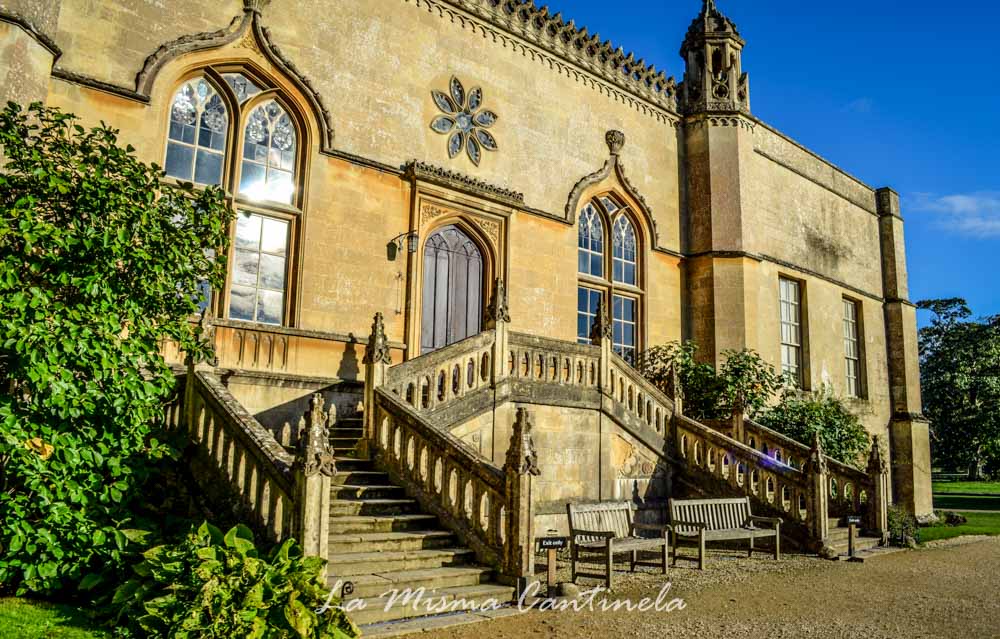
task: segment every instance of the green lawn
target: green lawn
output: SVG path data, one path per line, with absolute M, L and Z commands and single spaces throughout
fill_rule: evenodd
M 0 639 L 105 639 L 111 635 L 95 629 L 95 625 L 88 617 L 85 611 L 69 605 L 47 603 L 17 598 L 0 598 Z
M 994 494 L 1000 496 L 1000 482 L 970 482 L 966 481 L 944 482 L 933 482 L 933 491 L 935 494 L 954 493 L 971 493 Z
M 926 542 L 941 539 L 946 539 L 966 535 L 1000 535 L 1000 513 L 961 512 L 968 520 L 966 524 L 958 526 L 936 526 L 919 528 L 919 538 L 921 542 Z

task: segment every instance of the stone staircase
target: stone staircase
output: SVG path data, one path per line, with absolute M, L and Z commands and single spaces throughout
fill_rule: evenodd
M 837 561 L 845 561 L 850 559 L 849 552 L 849 528 L 841 525 L 841 520 L 837 518 L 829 518 L 829 539 L 828 544 L 837 552 Z M 856 559 L 862 561 L 867 557 L 871 555 L 871 551 L 879 547 L 881 541 L 878 537 L 861 536 L 860 528 L 855 539 Z
M 363 598 L 365 606 L 348 614 L 368 635 L 379 628 L 375 624 L 438 614 L 425 608 L 430 599 L 435 605 L 460 599 L 479 604 L 489 599 L 502 604 L 513 600 L 515 588 L 495 583 L 493 569 L 475 564 L 475 553 L 462 545 L 452 533 L 441 526 L 435 516 L 422 513 L 416 500 L 408 498 L 402 487 L 391 483 L 388 474 L 378 470 L 372 461 L 359 459 L 354 452 L 363 431 L 360 418 L 339 419 L 330 431 L 330 441 L 335 453 L 337 470 L 331 490 L 328 582 L 332 588 L 338 581 L 351 582 L 354 592 L 345 596 L 345 602 Z M 420 609 L 401 601 L 391 602 L 389 594 L 407 589 L 426 589 Z

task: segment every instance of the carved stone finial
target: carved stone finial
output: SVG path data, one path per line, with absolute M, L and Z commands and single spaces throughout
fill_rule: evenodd
M 186 363 L 193 364 L 207 363 L 211 366 L 218 366 L 218 359 L 214 352 L 215 342 L 215 332 L 214 317 L 209 305 L 201 312 L 196 331 L 196 339 L 200 345 L 211 352 L 211 355 L 207 357 L 201 357 L 196 361 L 189 353 L 186 357 Z
M 493 328 L 500 321 L 509 323 L 511 320 L 509 312 L 508 298 L 504 282 L 502 278 L 499 277 L 495 279 L 492 295 L 490 302 L 486 310 L 486 325 Z
M 537 464 L 538 458 L 531 434 L 532 427 L 531 416 L 528 410 L 524 408 L 518 408 L 505 461 L 505 468 L 510 469 L 520 475 L 529 474 L 537 477 L 541 472 Z
M 383 314 L 379 311 L 374 318 L 368 343 L 366 347 L 363 362 L 365 364 L 374 364 L 378 363 L 389 364 L 391 363 L 390 349 L 385 332 Z
M 324 401 L 321 394 L 315 393 L 311 400 L 306 427 L 300 436 L 295 464 L 295 468 L 301 470 L 306 477 L 310 477 L 320 473 L 329 477 L 333 476 L 336 472 L 335 458 L 329 444 L 328 416 L 324 411 Z
M 808 462 L 808 466 L 812 469 L 812 472 L 826 473 L 828 469 L 827 460 L 826 456 L 823 451 L 821 440 L 818 430 L 813 435 L 813 443 Z
M 270 3 L 270 0 L 244 0 L 243 3 L 245 12 L 252 12 L 260 14 L 265 7 Z
M 623 132 L 616 130 L 609 130 L 606 134 L 606 142 L 612 155 L 618 155 L 622 149 L 625 143 L 625 135 Z
M 881 438 L 879 435 L 874 435 L 872 439 L 871 450 L 867 467 L 869 475 L 882 474 L 888 473 L 888 465 L 882 451 Z
M 605 303 L 603 297 L 599 302 L 594 321 L 591 328 L 590 337 L 592 344 L 596 345 L 600 345 L 603 339 L 612 339 L 612 325 L 610 321 Z

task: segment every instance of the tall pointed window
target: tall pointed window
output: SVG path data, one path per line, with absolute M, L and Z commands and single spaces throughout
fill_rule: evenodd
M 229 115 L 225 104 L 215 87 L 205 77 L 199 77 L 183 84 L 176 92 L 171 107 L 165 165 L 166 176 L 203 185 L 220 185 L 222 181 L 225 150 L 229 125 Z
M 628 208 L 615 195 L 607 194 L 595 198 L 584 205 L 580 212 L 578 234 L 578 292 L 577 327 L 578 343 L 590 343 L 590 335 L 600 300 L 611 310 L 613 348 L 615 352 L 630 363 L 634 363 L 641 346 L 641 311 L 643 299 L 639 244 L 635 223 Z M 611 251 L 603 250 L 610 245 Z
M 265 79 L 239 68 L 210 68 L 180 84 L 171 103 L 164 163 L 166 176 L 205 185 L 223 186 L 236 213 L 226 289 L 211 302 L 217 314 L 226 318 L 277 325 L 291 322 L 290 299 L 295 240 L 302 204 L 300 183 L 302 147 L 300 128 L 282 93 Z

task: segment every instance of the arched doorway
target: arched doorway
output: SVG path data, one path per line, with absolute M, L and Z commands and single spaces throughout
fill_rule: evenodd
M 422 318 L 421 333 L 421 353 L 428 353 L 476 334 L 481 331 L 483 274 L 483 257 L 479 248 L 468 235 L 455 225 L 449 225 L 434 232 L 426 241 L 423 262 Z

